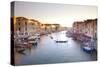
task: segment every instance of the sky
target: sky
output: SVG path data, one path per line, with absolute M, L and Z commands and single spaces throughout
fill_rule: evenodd
M 97 13 L 98 9 L 97 11 L 97 6 L 93 6 L 92 4 L 92 6 L 82 5 L 75 5 L 63 4 L 47 3 L 30 2 L 28 2 L 16 1 L 15 4 L 15 6 L 14 11 L 15 9 L 14 15 L 17 16 L 21 16 L 31 19 L 35 19 L 41 22 L 42 23 L 51 23 L 51 24 L 55 23 L 63 25 L 61 26 L 72 27 L 73 22 L 76 21 L 82 21 L 88 19 L 93 19 L 97 18 Z

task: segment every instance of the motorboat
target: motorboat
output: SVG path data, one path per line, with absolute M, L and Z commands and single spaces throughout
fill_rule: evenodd
M 33 44 L 37 44 L 38 40 L 37 36 L 30 36 L 28 39 L 28 43 Z
M 67 41 L 56 41 L 56 43 L 65 43 L 69 41 Z
M 33 36 L 37 36 L 38 39 L 40 39 L 40 34 L 38 33 Z
M 82 49 L 83 47 L 83 50 L 89 53 L 94 50 L 94 47 L 92 42 L 87 41 L 87 42 L 84 43 Z

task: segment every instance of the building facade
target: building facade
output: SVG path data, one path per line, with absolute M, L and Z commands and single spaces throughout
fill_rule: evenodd
M 89 37 L 94 38 L 96 37 L 97 33 L 97 19 L 88 19 L 90 20 L 86 20 L 82 22 L 83 21 L 74 22 L 73 25 L 73 33 L 83 34 Z
M 82 42 L 86 42 L 89 41 L 91 43 L 92 40 L 94 42 L 92 43 L 93 45 L 92 44 L 93 48 L 97 49 L 97 43 L 96 45 L 97 39 L 97 19 L 87 19 L 89 20 L 85 20 L 81 22 L 80 21 L 76 22 L 73 23 L 73 37 L 78 40 Z
M 15 34 L 19 36 L 23 36 L 28 35 L 27 30 L 28 19 L 24 17 L 16 17 L 16 23 L 15 24 L 16 28 L 14 29 L 16 29 Z

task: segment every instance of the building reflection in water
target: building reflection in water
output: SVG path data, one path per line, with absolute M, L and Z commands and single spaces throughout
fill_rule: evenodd
M 20 54 L 17 52 L 15 52 L 15 63 L 16 65 L 20 64 L 21 60 L 21 54 Z
M 15 53 L 14 51 L 15 55 L 15 64 L 17 65 L 21 64 L 21 58 L 22 60 L 23 56 L 28 55 L 34 54 L 34 53 L 36 50 L 38 44 L 31 44 L 32 46 L 24 49 L 23 51 L 16 51 L 22 48 L 15 48 Z

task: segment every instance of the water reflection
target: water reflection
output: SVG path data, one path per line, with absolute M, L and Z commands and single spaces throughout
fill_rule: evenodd
M 81 49 L 81 43 L 80 43 L 76 41 L 71 38 L 65 37 L 65 36 L 64 32 L 61 32 L 57 33 L 50 34 L 47 36 L 48 35 L 43 35 L 38 43 L 39 44 L 32 45 L 32 47 L 30 48 L 28 48 L 23 51 L 25 54 L 22 54 L 17 52 L 15 55 L 17 59 L 15 59 L 16 63 L 16 65 L 31 64 L 40 64 L 49 63 L 53 63 L 68 62 L 74 62 L 79 61 L 77 62 L 82 61 L 89 61 L 96 60 L 96 54 L 88 54 Z M 56 43 L 55 40 L 66 40 L 69 42 L 61 43 Z M 50 37 L 51 35 L 53 38 L 53 39 Z
M 25 50 L 17 52 L 20 54 L 26 55 L 26 53 L 24 53 Z
M 26 54 L 29 55 L 35 51 L 37 47 L 37 44 L 34 44 L 31 48 L 27 48 L 25 51 Z

